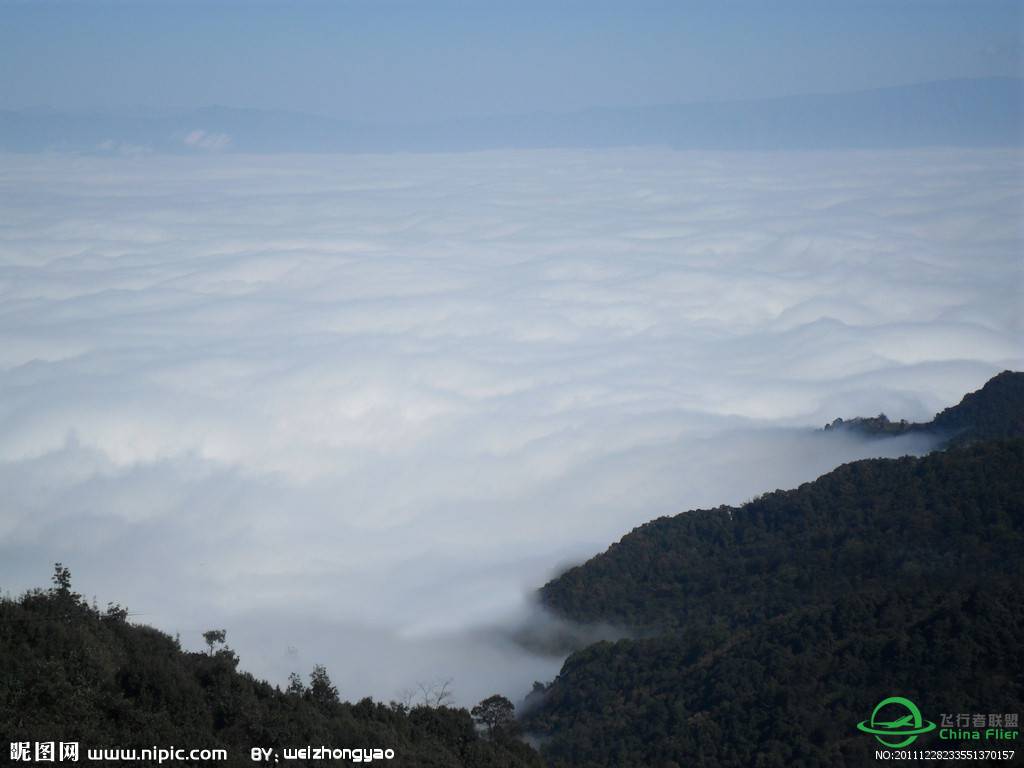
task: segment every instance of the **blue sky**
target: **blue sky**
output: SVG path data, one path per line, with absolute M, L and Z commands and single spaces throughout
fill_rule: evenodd
M 399 122 L 476 115 L 573 110 L 598 105 L 634 105 L 853 90 L 947 78 L 1021 74 L 1022 4 L 1018 2 L 718 2 L 714 3 L 590 2 L 343 2 L 329 3 L 5 2 L 0 9 L 0 108 L 106 109 L 131 105 L 189 107 L 215 104 L 308 112 L 350 119 Z

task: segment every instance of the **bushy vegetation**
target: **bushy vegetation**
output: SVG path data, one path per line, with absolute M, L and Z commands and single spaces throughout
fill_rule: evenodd
M 129 623 L 126 610 L 115 604 L 100 612 L 71 590 L 70 572 L 58 564 L 52 587 L 0 602 L 0 739 L 24 741 L 77 741 L 91 747 L 148 747 L 227 748 L 230 765 L 251 765 L 250 748 L 257 746 L 278 748 L 313 746 L 391 748 L 397 755 L 388 765 L 404 766 L 525 767 L 542 765 L 535 751 L 498 731 L 490 739 L 479 731 L 468 711 L 449 707 L 386 705 L 365 699 L 357 703 L 342 702 L 324 667 L 314 668 L 308 685 L 294 676 L 286 692 L 238 670 L 239 657 L 226 645 L 223 630 L 207 632 L 208 653 L 183 652 L 177 640 L 154 629 Z M 322 764 L 299 760 L 288 764 Z

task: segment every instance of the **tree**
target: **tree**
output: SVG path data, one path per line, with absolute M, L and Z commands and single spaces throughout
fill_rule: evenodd
M 305 693 L 306 689 L 299 674 L 293 671 L 289 676 L 289 682 L 287 687 L 285 693 L 289 695 L 302 697 L 301 696 Z
M 510 700 L 498 693 L 483 700 L 471 710 L 473 720 L 487 728 L 488 736 L 493 739 L 497 735 L 510 732 L 514 729 L 515 721 L 515 708 Z
M 216 630 L 209 630 L 203 633 L 204 640 L 208 646 L 210 655 L 214 655 L 214 647 L 218 644 L 224 644 L 226 641 L 226 629 L 218 629 Z
M 52 591 L 56 594 L 63 597 L 70 595 L 71 581 L 71 577 L 70 570 L 59 562 L 55 562 L 54 571 L 52 578 L 54 586 Z
M 117 622 L 122 622 L 126 621 L 128 614 L 128 609 L 122 606 L 118 603 L 108 602 L 106 612 L 102 615 L 105 619 Z
M 441 682 L 421 683 L 417 684 L 421 697 L 421 705 L 428 707 L 435 708 L 446 706 L 451 703 L 453 696 L 450 687 L 453 681 L 449 678 Z
M 437 708 L 451 705 L 454 697 L 451 688 L 453 680 L 449 678 L 442 681 L 417 682 L 416 688 L 404 688 L 400 694 L 400 704 L 407 710 L 414 707 Z
M 49 591 L 53 606 L 64 622 L 70 621 L 80 608 L 88 610 L 87 604 L 81 600 L 81 595 L 71 591 L 71 574 L 69 569 L 63 566 L 59 561 L 54 564 L 54 573 L 52 577 L 53 586 Z
M 328 709 L 339 702 L 339 696 L 337 688 L 332 684 L 326 668 L 322 665 L 316 665 L 310 676 L 310 684 L 308 692 L 310 698 L 323 709 Z

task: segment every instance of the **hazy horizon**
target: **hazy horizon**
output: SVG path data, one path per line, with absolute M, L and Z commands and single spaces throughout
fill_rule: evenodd
M 0 68 L 20 75 L 0 81 L 0 110 L 49 105 L 59 110 L 102 109 L 133 104 L 193 108 L 209 104 L 294 111 L 362 122 L 387 123 L 617 107 L 849 92 L 955 78 L 1022 76 L 1021 34 L 1024 12 L 1017 2 L 875 2 L 695 3 L 535 2 L 476 4 L 460 2 L 220 3 L 170 2 L 122 3 L 91 0 L 78 3 L 5 1 L 0 7 Z
M 1021 146 L 1024 142 L 1024 11 L 1016 2 L 810 2 L 760 3 L 572 2 L 502 4 L 379 2 L 124 3 L 90 0 L 76 4 L 7 2 L 0 4 L 0 68 L 19 75 L 0 80 L 0 150 L 108 153 L 427 152 L 640 146 L 682 149 L 871 149 L 937 146 Z
M 404 124 L 427 125 L 465 120 L 519 117 L 526 115 L 569 115 L 596 110 L 687 106 L 772 101 L 784 101 L 795 98 L 860 95 L 877 91 L 903 90 L 923 86 L 960 82 L 966 83 L 990 81 L 1024 81 L 1024 69 L 1015 72 L 956 77 L 935 77 L 830 90 L 799 90 L 791 92 L 760 94 L 743 97 L 692 96 L 661 101 L 657 100 L 635 104 L 627 102 L 598 102 L 572 107 L 554 105 L 545 109 L 457 114 L 419 118 L 409 121 L 390 119 L 369 119 L 359 116 L 343 117 L 327 112 L 279 107 L 264 107 L 246 103 L 228 103 L 212 101 L 191 104 L 183 103 L 162 103 L 128 102 L 105 106 L 94 104 L 74 106 L 39 103 L 0 106 L 0 111 L 21 112 L 45 112 L 81 115 L 104 113 L 119 114 L 174 114 L 222 109 L 243 112 L 277 112 L 341 122 L 391 126 Z
M 950 80 L 851 93 L 624 108 L 595 108 L 563 114 L 548 113 L 404 124 L 377 124 L 335 120 L 291 112 L 215 107 L 180 111 L 152 108 L 75 113 L 44 110 L 0 111 L 0 151 L 114 155 L 177 154 L 433 153 L 520 149 L 655 147 L 682 150 L 809 150 L 947 147 L 1018 147 L 1024 145 L 1024 79 L 1003 77 Z

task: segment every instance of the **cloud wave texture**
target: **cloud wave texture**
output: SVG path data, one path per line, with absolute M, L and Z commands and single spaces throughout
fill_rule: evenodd
M 837 416 L 876 414 L 924 420 L 997 372 L 1022 363 L 1022 154 L 1011 150 L 731 154 L 616 150 L 494 152 L 462 155 L 121 157 L 5 156 L 0 167 L 0 474 L 6 497 L 0 519 L 0 587 L 14 591 L 43 583 L 54 559 L 70 565 L 85 593 L 121 602 L 195 647 L 204 628 L 225 626 L 247 669 L 276 678 L 326 662 L 345 695 L 391 697 L 418 681 L 451 677 L 463 703 L 501 689 L 514 697 L 557 670 L 558 660 L 531 658 L 479 630 L 529 613 L 528 594 L 563 564 L 593 554 L 640 522 L 694 506 L 738 503 L 764 490 L 795 485 L 855 457 L 925 451 L 918 441 L 871 444 L 809 430 Z

